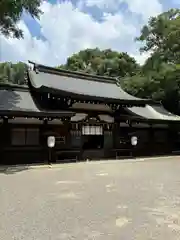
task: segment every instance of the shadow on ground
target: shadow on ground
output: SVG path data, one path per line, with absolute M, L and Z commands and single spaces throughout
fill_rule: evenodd
M 13 174 L 20 172 L 29 170 L 29 167 L 25 166 L 15 166 L 11 167 L 0 167 L 0 174 L 4 174 L 8 175 Z

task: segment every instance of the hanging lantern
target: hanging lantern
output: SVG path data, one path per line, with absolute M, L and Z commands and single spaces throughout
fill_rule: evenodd
M 47 140 L 47 144 L 49 148 L 53 148 L 55 145 L 55 137 L 53 136 L 48 136 Z
M 131 144 L 132 146 L 136 146 L 138 142 L 138 140 L 137 136 L 132 136 L 131 139 Z

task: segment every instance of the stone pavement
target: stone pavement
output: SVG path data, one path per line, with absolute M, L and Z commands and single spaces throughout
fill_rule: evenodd
M 7 240 L 52 240 L 58 240 L 62 239 L 73 240 L 117 240 L 121 239 L 136 240 L 180 240 L 180 157 L 169 157 L 167 158 L 157 158 L 146 161 L 142 159 L 139 161 L 109 161 L 72 164 L 53 165 L 52 167 L 29 167 L 25 166 L 8 168 L 0 168 L 0 239 Z

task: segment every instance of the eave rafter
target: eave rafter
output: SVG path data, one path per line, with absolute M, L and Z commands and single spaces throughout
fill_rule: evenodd
M 123 103 L 124 102 L 116 103 L 106 103 L 102 100 L 103 101 L 91 100 L 84 100 L 76 98 L 70 97 L 61 96 L 50 93 L 48 95 L 48 99 L 51 101 L 55 101 L 55 104 L 57 104 L 57 106 L 62 108 L 63 109 L 67 109 L 72 107 L 73 105 L 74 104 L 79 103 L 83 103 L 97 105 L 103 104 L 111 108 L 113 112 L 114 111 L 118 111 L 120 108 L 124 107 L 123 108 L 135 106 L 142 106 L 142 107 L 146 104 L 130 103 L 127 102 Z

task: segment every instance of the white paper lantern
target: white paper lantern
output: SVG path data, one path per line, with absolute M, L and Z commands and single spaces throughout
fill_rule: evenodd
M 55 137 L 53 136 L 48 136 L 47 140 L 47 144 L 49 148 L 53 148 L 55 145 Z
M 138 138 L 136 136 L 132 136 L 131 139 L 131 144 L 134 146 L 136 146 L 138 142 Z

